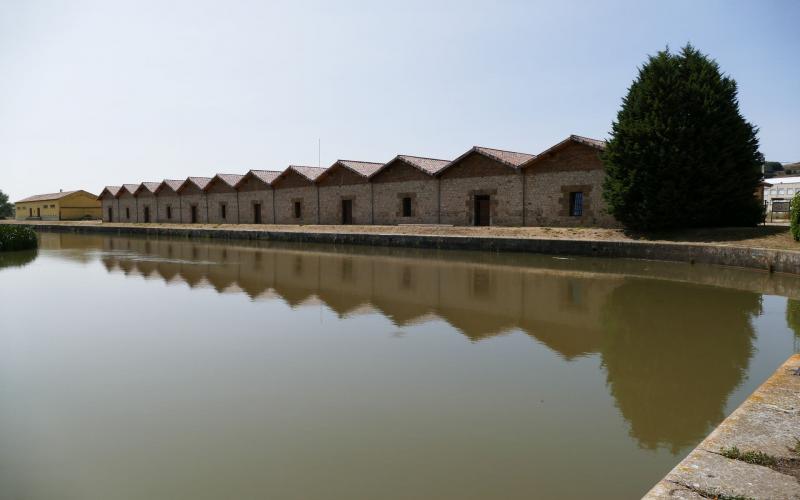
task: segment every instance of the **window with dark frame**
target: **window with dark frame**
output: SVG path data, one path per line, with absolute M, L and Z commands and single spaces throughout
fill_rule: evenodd
M 583 216 L 583 192 L 577 191 L 579 192 L 571 192 L 569 196 L 569 216 Z
M 405 217 L 411 217 L 412 215 L 412 199 L 409 197 L 406 197 L 402 198 L 402 216 Z
M 295 201 L 294 204 L 294 217 L 298 219 L 302 217 L 302 203 L 299 201 Z

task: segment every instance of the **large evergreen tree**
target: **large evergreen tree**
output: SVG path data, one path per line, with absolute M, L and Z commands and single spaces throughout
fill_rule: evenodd
M 756 128 L 745 120 L 739 111 L 736 81 L 721 74 L 718 64 L 688 44 L 678 55 L 668 49 L 650 57 L 631 86 L 613 125 L 611 137 L 603 156 L 607 172 L 603 194 L 612 215 L 631 229 L 646 230 L 685 227 L 740 226 L 756 225 L 761 219 L 762 207 L 754 195 L 759 183 L 763 158 L 759 150 Z
M 0 219 L 12 216 L 12 206 L 7 195 L 0 190 Z

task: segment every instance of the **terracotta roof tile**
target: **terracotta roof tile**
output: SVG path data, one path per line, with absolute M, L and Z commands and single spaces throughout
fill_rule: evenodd
M 334 165 L 340 164 L 362 176 L 368 178 L 375 174 L 383 165 L 382 163 L 347 160 L 338 160 Z
M 244 176 L 239 174 L 221 174 L 217 173 L 212 180 L 219 179 L 230 187 L 235 187 L 238 183 Z
M 322 167 L 302 166 L 291 165 L 287 168 L 287 172 L 290 169 L 295 171 L 310 181 L 314 181 L 327 169 Z
M 281 173 L 280 171 L 260 170 L 252 170 L 248 173 L 252 173 L 252 175 L 266 183 L 271 185 L 271 184 L 277 177 Z
M 396 158 L 406 162 L 431 175 L 434 175 L 446 166 L 450 162 L 447 160 L 427 158 L 407 155 L 398 155 Z
M 153 193 L 157 190 L 161 183 L 159 182 L 143 182 L 138 186 L 136 190 L 137 192 L 142 189 L 145 189 L 150 192 Z
M 159 190 L 164 187 L 169 187 L 171 190 L 176 191 L 182 185 L 184 181 L 182 180 L 175 180 L 165 179 L 160 183 L 158 188 Z
M 18 201 L 16 203 L 41 201 L 56 200 L 71 195 L 80 191 L 81 190 L 75 190 L 71 191 L 64 191 L 56 193 L 43 194 L 31 196 Z
M 606 141 L 575 135 L 570 135 L 569 140 L 580 143 L 585 144 L 598 149 L 604 150 L 606 146 Z
M 535 157 L 535 155 L 526 153 L 515 152 L 490 148 L 476 146 L 472 149 L 480 153 L 493 158 L 501 162 L 517 168 L 524 163 Z
M 100 197 L 102 197 L 105 192 L 107 192 L 113 196 L 116 196 L 121 188 L 120 186 L 105 186 L 103 190 L 101 192 L 99 196 Z
M 139 185 L 140 184 L 123 184 L 118 194 L 118 195 L 122 195 L 123 191 L 127 191 L 131 194 L 134 194 L 137 189 L 138 189 Z
M 193 184 L 201 190 L 205 189 L 208 184 L 212 179 L 208 177 L 203 177 L 191 176 L 181 183 L 181 189 L 189 183 Z

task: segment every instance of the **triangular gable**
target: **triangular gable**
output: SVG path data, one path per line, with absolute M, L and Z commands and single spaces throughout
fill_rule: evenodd
M 522 165 L 521 168 L 527 168 L 547 158 L 571 145 L 578 144 L 590 147 L 600 151 L 606 150 L 605 149 L 606 142 L 599 140 L 581 136 L 571 135 L 569 137 L 550 147 Z
M 474 146 L 455 159 L 439 171 L 436 175 L 439 175 L 453 167 L 459 164 L 466 159 L 473 155 L 479 155 L 499 163 L 514 170 L 519 170 L 523 164 L 535 157 L 535 155 L 531 154 L 497 149 L 478 146 Z

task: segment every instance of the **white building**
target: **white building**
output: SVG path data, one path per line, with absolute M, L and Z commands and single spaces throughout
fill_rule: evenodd
M 789 202 L 796 194 L 800 193 L 800 176 L 793 176 L 791 177 L 774 177 L 764 180 L 772 186 L 764 188 L 764 199 L 768 213 L 772 211 L 773 202 Z

